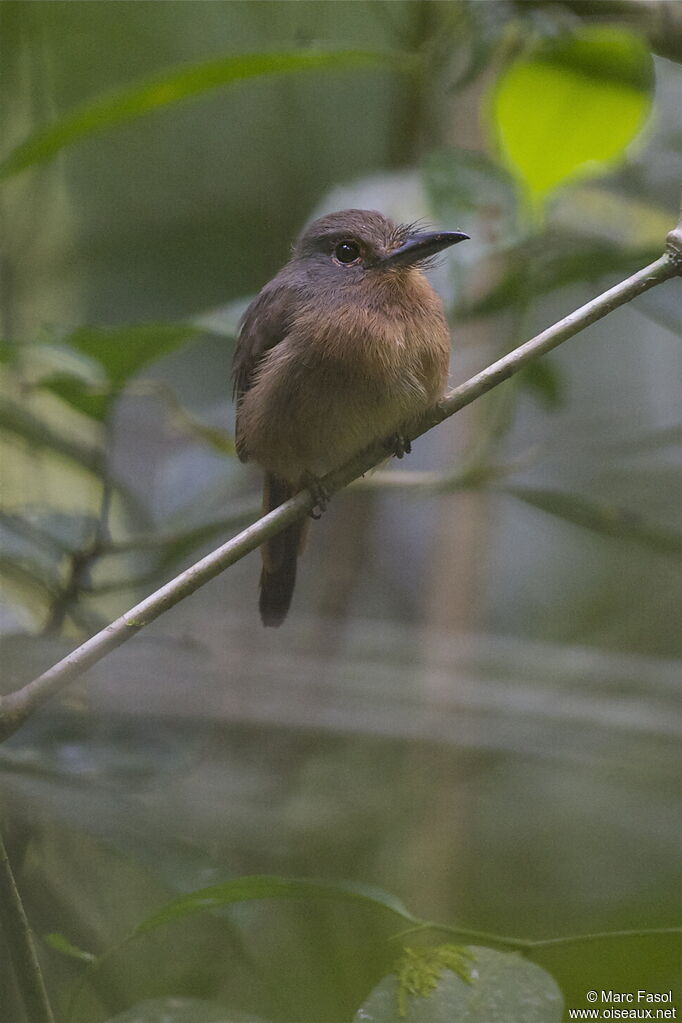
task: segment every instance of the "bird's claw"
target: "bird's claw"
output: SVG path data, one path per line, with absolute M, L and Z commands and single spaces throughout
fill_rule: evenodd
M 400 432 L 396 432 L 388 437 L 385 442 L 385 447 L 396 457 L 400 459 L 406 454 L 410 454 L 411 450 L 411 443 L 409 439 Z
M 320 479 L 312 474 L 306 474 L 304 481 L 304 485 L 310 492 L 314 499 L 314 503 L 309 513 L 312 518 L 316 520 L 320 519 L 327 506 L 330 499 L 329 492 Z

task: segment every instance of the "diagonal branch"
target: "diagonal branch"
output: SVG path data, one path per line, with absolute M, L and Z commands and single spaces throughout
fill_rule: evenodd
M 169 609 L 314 507 L 315 497 L 305 489 L 266 515 L 167 583 L 24 687 L 0 699 L 0 740 L 14 733 L 35 710 L 72 680 Z M 423 415 L 410 439 L 414 439 L 488 392 L 529 364 L 614 310 L 653 287 L 682 273 L 682 222 L 668 236 L 668 250 L 659 259 L 576 310 L 451 391 Z M 386 459 L 386 449 L 379 443 L 366 449 L 321 481 L 331 495 Z

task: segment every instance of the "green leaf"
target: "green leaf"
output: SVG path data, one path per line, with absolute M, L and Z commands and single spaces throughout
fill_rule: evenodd
M 0 164 L 0 179 L 8 177 L 28 167 L 51 158 L 63 148 L 103 131 L 167 106 L 195 97 L 215 88 L 228 86 L 247 79 L 268 75 L 362 67 L 386 67 L 401 71 L 412 71 L 417 65 L 416 59 L 408 54 L 354 50 L 327 51 L 303 50 L 295 52 L 257 53 L 225 57 L 188 67 L 174 68 L 90 101 L 29 137 Z
M 255 875 L 239 878 L 192 892 L 174 899 L 146 918 L 121 942 L 107 952 L 94 963 L 73 992 L 71 1002 L 71 1013 L 76 1004 L 88 975 L 99 968 L 114 955 L 140 937 L 166 925 L 184 920 L 195 915 L 223 908 L 234 904 L 267 899 L 315 899 L 329 901 L 350 901 L 389 911 L 408 923 L 416 925 L 422 923 L 409 912 L 400 900 L 380 889 L 357 883 L 327 883 L 265 875 Z
M 0 347 L 0 361 L 20 363 L 21 381 L 34 386 L 50 380 L 56 376 L 64 376 L 77 379 L 94 386 L 104 384 L 104 378 L 101 367 L 92 359 L 63 343 L 63 333 L 60 333 L 58 342 L 25 342 L 3 343 Z
M 386 909 L 411 923 L 420 923 L 397 898 L 379 889 L 358 884 L 330 883 L 284 878 L 266 875 L 255 875 L 235 879 L 181 896 L 173 900 L 138 925 L 131 937 L 146 933 L 166 924 L 180 920 L 195 914 L 217 909 L 236 903 L 267 899 L 310 899 L 335 900 L 362 902 L 379 908 Z
M 404 1011 L 399 1017 L 410 1023 L 561 1023 L 564 1000 L 552 976 L 540 967 L 515 953 L 505 953 L 484 947 L 470 946 L 458 951 L 467 955 L 467 979 L 463 978 L 461 970 L 444 969 L 430 990 L 415 991 L 404 1001 Z M 354 1017 L 354 1023 L 395 1023 L 396 1009 L 400 995 L 399 977 L 392 976 L 383 978 Z
M 638 513 L 601 501 L 587 499 L 579 495 L 541 489 L 504 486 L 501 490 L 535 508 L 571 523 L 605 536 L 629 540 L 664 554 L 682 555 L 682 533 L 664 529 L 650 524 Z
M 182 324 L 144 324 L 120 327 L 83 326 L 63 338 L 63 346 L 69 346 L 71 352 L 97 365 L 102 371 L 101 378 L 70 372 L 55 372 L 40 385 L 83 414 L 101 422 L 107 418 L 113 400 L 132 377 L 144 367 L 174 350 L 200 333 L 199 328 Z M 228 439 L 223 438 L 223 449 L 233 450 Z M 217 439 L 211 436 L 210 442 L 217 447 Z
M 96 360 L 105 370 L 109 381 L 114 388 L 120 388 L 144 366 L 167 354 L 199 333 L 198 328 L 182 324 L 144 324 L 120 327 L 83 326 L 77 329 L 65 338 L 65 342 L 77 351 Z
M 505 70 L 494 87 L 492 102 L 493 130 L 503 157 L 537 207 L 557 187 L 578 177 L 603 173 L 624 157 L 626 148 L 640 131 L 650 111 L 653 85 L 652 59 L 648 49 L 638 36 L 621 27 L 585 27 L 574 34 L 544 41 Z
M 44 936 L 45 943 L 51 948 L 63 954 L 87 963 L 92 963 L 97 958 L 94 954 L 83 950 L 72 944 L 64 935 L 57 933 L 52 933 Z
M 95 386 L 79 378 L 65 374 L 55 374 L 41 385 L 43 389 L 48 391 L 82 414 L 101 422 L 106 420 L 109 412 L 111 401 L 116 393 L 110 386 L 100 384 Z
M 408 947 L 404 948 L 395 970 L 398 980 L 398 1011 L 401 1018 L 407 1017 L 408 999 L 412 996 L 427 998 L 437 989 L 445 969 L 452 971 L 467 983 L 472 983 L 470 974 L 472 955 L 465 947 L 450 944 L 432 947 L 412 948 Z
M 68 459 L 101 476 L 104 469 L 104 455 L 101 447 L 81 443 L 60 433 L 25 408 L 7 399 L 0 399 L 0 429 L 17 435 L 37 449 L 48 450 Z

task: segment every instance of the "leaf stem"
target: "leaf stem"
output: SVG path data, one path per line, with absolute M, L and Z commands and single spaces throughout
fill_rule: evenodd
M 411 934 L 427 930 L 437 930 L 451 935 L 457 938 L 483 942 L 487 945 L 497 945 L 515 949 L 525 954 L 530 954 L 549 948 L 583 944 L 597 941 L 668 936 L 679 936 L 682 940 L 682 927 L 657 928 L 640 930 L 635 929 L 564 936 L 546 939 L 525 939 L 506 936 L 439 923 L 425 921 L 417 925 L 401 931 L 391 936 L 391 940 L 399 940 Z

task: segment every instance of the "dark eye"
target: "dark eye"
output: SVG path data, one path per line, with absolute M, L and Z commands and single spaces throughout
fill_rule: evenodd
M 342 241 L 335 247 L 334 254 L 337 260 L 343 264 L 350 264 L 358 260 L 360 256 L 360 249 L 356 242 L 350 241 Z

